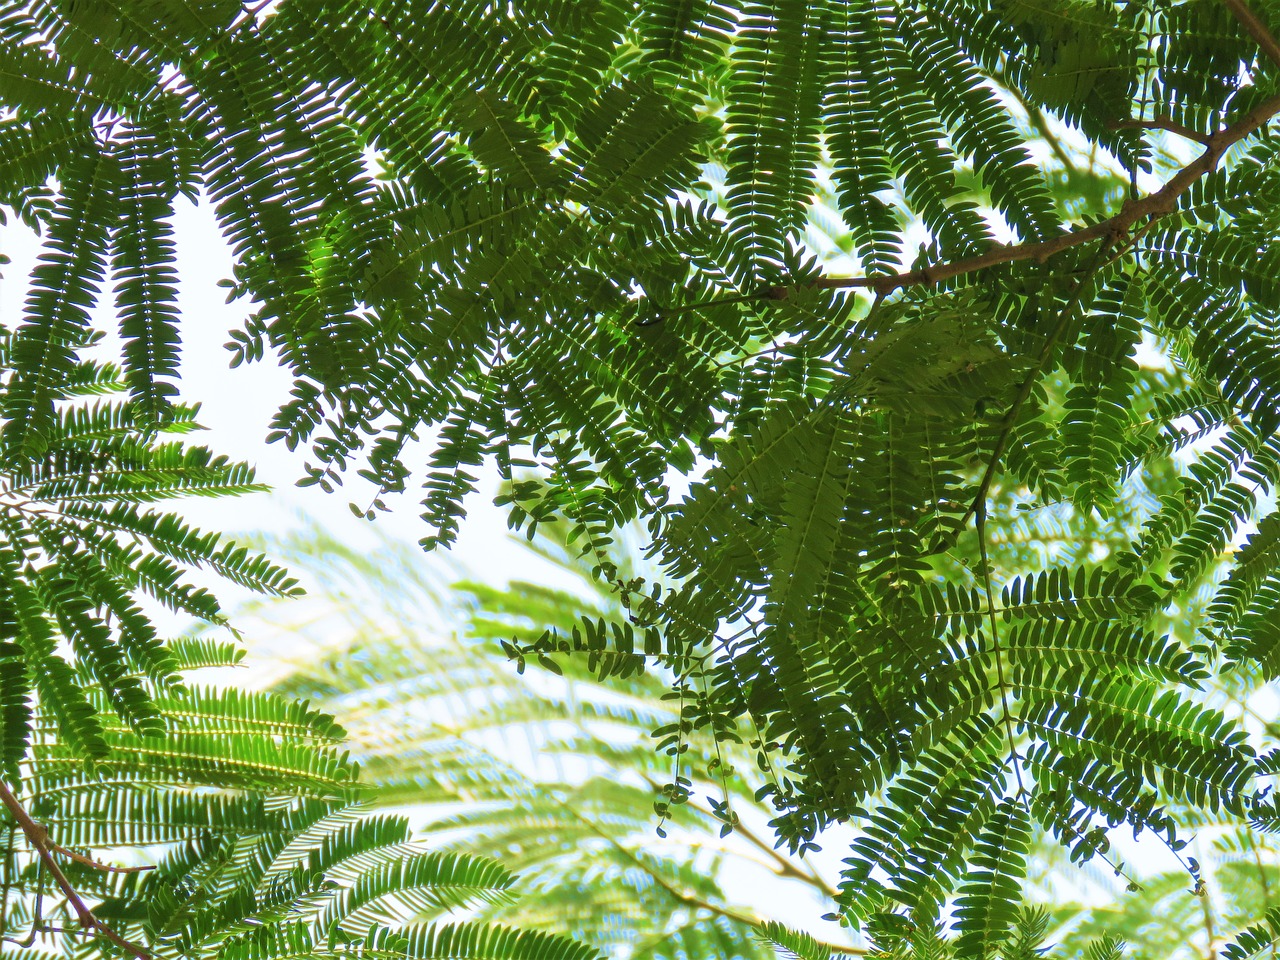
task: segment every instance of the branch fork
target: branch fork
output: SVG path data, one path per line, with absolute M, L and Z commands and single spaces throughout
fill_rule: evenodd
M 1042 262 L 1062 251 L 1088 243 L 1124 236 L 1140 221 L 1167 216 L 1175 210 L 1178 199 L 1199 180 L 1216 169 L 1225 150 L 1259 130 L 1280 113 L 1280 93 L 1261 102 L 1230 125 L 1207 136 L 1169 121 L 1119 121 L 1120 126 L 1143 126 L 1169 129 L 1204 145 L 1202 154 L 1177 172 L 1159 190 L 1125 204 L 1113 217 L 1042 240 L 994 247 L 978 255 L 933 263 L 927 266 L 897 274 L 854 277 L 824 277 L 802 285 L 774 285 L 759 292 L 762 299 L 785 300 L 793 289 L 869 289 L 881 295 L 914 286 L 932 287 L 943 281 L 1003 264 L 1025 260 Z M 1242 0 L 1221 0 L 1274 63 L 1280 67 L 1280 44 Z
M 141 946 L 127 939 L 97 918 L 66 877 L 58 860 L 58 855 L 105 872 L 135 872 L 152 868 L 146 867 L 125 868 L 110 866 L 69 850 L 52 841 L 46 827 L 34 820 L 4 782 L 0 780 L 0 802 L 18 824 L 28 842 L 52 877 L 72 909 L 83 932 L 108 940 L 139 960 L 152 960 L 151 955 Z

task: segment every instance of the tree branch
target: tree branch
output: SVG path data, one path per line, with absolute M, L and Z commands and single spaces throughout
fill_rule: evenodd
M 50 840 L 47 830 L 32 818 L 4 782 L 0 780 L 0 801 L 17 823 L 30 845 L 51 875 L 75 913 L 80 927 L 85 931 L 108 940 L 139 960 L 151 960 L 150 954 L 140 946 L 128 940 L 97 919 L 70 883 L 54 855 L 59 852 L 70 853 Z M 106 869 L 103 864 L 74 855 L 73 859 L 82 860 L 99 869 Z
M 593 833 L 608 843 L 615 851 L 644 872 L 673 900 L 691 909 L 700 909 L 757 929 L 762 922 L 751 915 L 733 910 L 703 899 L 680 889 L 649 864 L 589 818 L 580 814 L 570 806 L 562 804 L 565 810 Z M 832 952 L 853 956 L 863 956 L 869 953 L 867 949 L 822 941 L 818 941 L 819 946 Z
M 1207 146 L 1211 137 L 1175 121 L 1163 114 L 1149 120 L 1131 119 L 1111 121 L 1105 125 L 1110 129 L 1116 130 L 1123 129 L 1163 130 Z
M 894 275 L 841 278 L 825 277 L 804 284 L 775 286 L 764 289 L 760 295 L 763 299 L 785 300 L 793 289 L 870 289 L 881 295 L 912 286 L 933 286 L 946 280 L 1003 264 L 1027 260 L 1042 262 L 1061 252 L 1083 244 L 1128 234 L 1136 224 L 1169 215 L 1176 207 L 1177 200 L 1201 178 L 1215 169 L 1226 150 L 1258 130 L 1280 112 L 1280 95 L 1275 95 L 1260 103 L 1229 126 L 1203 139 L 1206 148 L 1197 158 L 1178 171 L 1158 190 L 1142 198 L 1126 202 L 1118 213 L 1107 219 L 1040 241 L 998 246 L 979 255 L 935 263 L 922 268 Z M 1272 38 L 1270 42 L 1280 58 L 1280 45 Z M 1240 0 L 1222 0 L 1234 9 Z
M 1250 8 L 1244 0 L 1221 0 L 1222 3 L 1241 24 L 1271 61 L 1280 66 L 1280 45 L 1270 31 Z

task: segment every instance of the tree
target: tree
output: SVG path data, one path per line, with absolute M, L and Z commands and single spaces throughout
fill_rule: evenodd
M 564 524 L 552 523 L 534 546 L 517 539 L 507 549 L 554 563 L 560 588 L 522 580 L 502 586 L 466 579 L 449 584 L 406 545 L 387 541 L 373 551 L 345 547 L 314 523 L 301 533 L 257 545 L 288 563 L 310 585 L 307 603 L 256 600 L 237 613 L 237 622 L 271 649 L 290 652 L 274 692 L 304 698 L 346 720 L 350 746 L 380 803 L 430 811 L 424 834 L 433 844 L 499 859 L 521 875 L 522 897 L 485 907 L 488 918 L 546 930 L 569 930 L 604 953 L 636 959 L 680 956 L 771 957 L 771 943 L 820 958 L 869 952 L 865 947 L 827 943 L 784 928 L 766 907 L 804 889 L 827 911 L 834 909 L 836 873 L 776 850 L 758 828 L 770 815 L 754 794 L 765 779 L 741 744 L 714 744 L 704 732 L 690 731 L 686 754 L 653 750 L 646 737 L 655 728 L 674 731 L 687 705 L 668 695 L 666 677 L 650 673 L 597 678 L 577 659 L 564 660 L 561 678 L 526 685 L 502 649 L 507 643 L 536 641 L 548 629 L 567 635 L 583 621 L 617 617 L 618 598 L 563 541 Z M 1228 813 L 1175 807 L 1173 817 L 1197 836 L 1184 853 L 1203 864 L 1202 890 L 1193 895 L 1186 869 L 1162 872 L 1141 863 L 1083 872 L 1067 869 L 1054 837 L 1033 830 L 1029 848 L 1029 900 L 1006 956 L 1031 956 L 1049 943 L 1055 956 L 1103 956 L 1119 943 L 1130 960 L 1211 957 L 1276 905 L 1280 878 L 1275 837 Z M 1200 696 L 1253 724 L 1267 690 L 1257 671 L 1240 671 L 1208 680 Z M 727 897 L 721 881 L 755 869 L 756 882 L 775 876 L 755 910 Z M 661 788 L 675 764 L 688 780 L 689 803 L 669 810 L 655 838 L 654 804 L 667 803 Z M 873 925 L 872 941 L 887 952 L 946 950 L 951 944 L 922 929 L 923 940 L 904 943 Z M 626 530 L 618 558 L 624 577 L 645 569 Z M 1022 532 L 1050 540 L 1054 530 L 1038 525 Z
M 694 0 L 288 2 L 258 7 L 145 0 L 34 0 L 0 5 L 0 200 L 47 236 L 4 390 L 5 446 L 18 469 L 46 454 L 103 277 L 115 277 L 126 383 L 143 432 L 172 421 L 177 348 L 167 213 L 177 195 L 208 196 L 239 259 L 230 294 L 250 298 L 253 314 L 232 345 L 236 362 L 276 349 L 297 378 L 272 437 L 311 450 L 305 480 L 333 489 L 352 468 L 377 486 L 368 514 L 410 486 L 409 448 L 432 443 L 423 490 L 428 546 L 452 540 L 481 463 L 543 472 L 503 498 L 524 530 L 561 515 L 602 579 L 616 585 L 624 616 L 511 650 L 526 661 L 580 652 L 604 674 L 659 661 L 703 708 L 689 722 L 721 743 L 742 739 L 759 755 L 779 837 L 800 854 L 834 821 L 860 825 L 839 903 L 849 923 L 881 923 L 886 902 L 911 930 L 931 932 L 954 895 L 958 954 L 983 956 L 1011 937 L 1030 830 L 1048 830 L 1080 861 L 1105 855 L 1119 825 L 1181 845 L 1169 804 L 1274 821 L 1272 744 L 1193 695 L 1211 673 L 1239 663 L 1275 674 L 1277 412 L 1274 174 L 1280 10 L 1261 0 L 799 0 L 741 3 Z M 1011 563 L 995 555 L 998 529 L 1059 502 L 1065 539 L 1099 544 Z M 638 516 L 646 522 L 663 580 L 619 579 L 610 531 Z M 1219 582 L 1199 635 L 1165 634 L 1199 592 Z M 825 220 L 835 244 L 820 257 L 807 226 Z M 671 496 L 668 476 L 697 469 L 689 495 Z M 1141 535 L 1121 542 L 1115 520 L 1136 511 Z M 1056 155 L 1037 166 L 1033 140 Z

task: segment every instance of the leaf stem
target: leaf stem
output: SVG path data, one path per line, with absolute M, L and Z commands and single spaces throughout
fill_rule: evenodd
M 1000 647 L 997 617 L 995 608 L 986 538 L 986 504 L 985 499 L 976 501 L 976 528 L 978 537 L 981 572 L 986 597 L 992 640 L 992 649 L 995 662 L 1003 712 L 1005 731 L 1018 789 L 1018 796 L 1025 802 L 1028 794 L 1022 774 L 1021 761 L 1015 745 L 1008 693 L 1009 688 L 1004 673 L 1002 652 Z
M 978 485 L 976 493 L 965 513 L 954 527 L 953 538 L 966 527 L 970 519 L 977 517 L 985 518 L 986 500 L 1003 456 L 1012 437 L 1021 408 L 1029 397 L 1082 298 L 1087 285 L 1115 239 L 1109 236 L 1099 248 L 1093 262 L 1080 279 L 1070 299 L 1061 312 L 1055 325 L 1049 334 L 1031 370 L 1023 381 L 1004 418 L 990 457 Z M 985 537 L 980 537 L 980 546 L 985 550 Z
M 674 900 L 689 908 L 705 910 L 715 915 L 755 928 L 759 927 L 760 921 L 750 915 L 717 905 L 680 889 L 606 831 L 597 826 L 591 819 L 583 816 L 566 804 L 565 809 L 588 829 L 607 842 L 614 850 L 648 875 L 658 887 Z M 853 956 L 864 956 L 869 953 L 868 949 L 821 941 L 817 941 L 820 947 L 835 953 Z
M 1130 119 L 1111 121 L 1106 126 L 1110 129 L 1118 130 L 1123 129 L 1156 130 L 1162 130 L 1207 146 L 1209 141 L 1209 136 L 1184 125 L 1176 122 L 1166 115 L 1159 115 L 1151 119 L 1146 120 L 1138 119 Z
M 793 861 L 783 855 L 752 831 L 740 820 L 734 827 L 734 833 L 738 834 L 752 846 L 766 854 L 777 865 L 771 869 L 777 876 L 798 880 L 816 889 L 833 901 L 838 897 L 838 891 L 833 887 L 810 865 L 806 863 L 807 870 L 799 868 Z M 714 813 L 691 800 L 686 805 L 704 815 L 714 817 Z M 656 790 L 661 788 L 658 783 L 646 777 L 646 782 Z M 760 863 L 756 858 L 751 858 L 751 862 Z

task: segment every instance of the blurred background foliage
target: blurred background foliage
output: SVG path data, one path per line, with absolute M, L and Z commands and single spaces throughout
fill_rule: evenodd
M 528 564 L 529 578 L 498 585 L 443 559 L 425 563 L 414 548 L 384 536 L 375 550 L 358 549 L 329 537 L 319 522 L 304 519 L 295 534 L 258 540 L 255 546 L 284 561 L 308 588 L 304 601 L 251 600 L 234 617 L 251 645 L 254 673 L 234 680 L 264 683 L 284 699 L 302 698 L 342 720 L 363 781 L 376 790 L 377 803 L 407 814 L 436 851 L 467 851 L 498 860 L 519 876 L 519 896 L 478 906 L 478 916 L 535 930 L 566 931 L 620 960 L 647 958 L 822 956 L 871 952 L 917 957 L 948 954 L 946 936 L 906 938 L 873 924 L 859 937 L 833 923 L 841 856 L 855 830 L 834 828 L 820 850 L 801 858 L 776 847 L 767 823 L 774 811 L 756 795 L 765 777 L 748 745 L 715 739 L 690 722 L 698 702 L 682 702 L 663 668 L 602 679 L 577 656 L 516 663 L 512 648 L 623 615 L 616 586 L 596 580 L 559 523 L 544 524 L 535 543 L 515 535 L 498 548 Z M 1280 848 L 1273 834 L 1225 813 L 1217 817 L 1189 808 L 1168 810 L 1193 838 L 1179 859 L 1148 834 L 1135 844 L 1117 831 L 1109 856 L 1077 866 L 1051 837 L 1035 836 L 1020 936 L 1006 945 L 1005 954 L 1107 957 L 1118 950 L 1135 960 L 1217 957 L 1236 933 L 1261 919 L 1280 899 Z M 1013 492 L 998 493 L 1010 508 L 990 534 L 999 562 L 1013 568 L 1052 560 L 1098 558 L 1131 542 L 1145 509 L 1177 483 L 1187 460 L 1153 460 L 1105 522 L 1066 504 L 1020 510 Z M 1199 697 L 1261 733 L 1277 734 L 1273 697 L 1255 669 L 1245 663 L 1206 682 Z M 1194 644 L 1211 586 L 1188 595 L 1168 627 L 1185 642 Z M 623 536 L 619 580 L 657 575 L 641 554 L 642 535 L 634 529 Z M 779 925 L 777 917 L 804 922 L 811 937 Z M 967 564 L 957 559 L 949 578 L 973 577 Z M 669 804 L 675 783 L 687 784 L 683 804 Z M 1203 883 L 1195 890 L 1187 864 L 1196 866 Z M 1147 376 L 1167 379 L 1169 372 L 1153 367 Z

